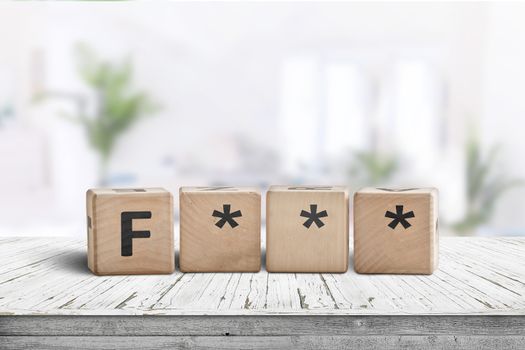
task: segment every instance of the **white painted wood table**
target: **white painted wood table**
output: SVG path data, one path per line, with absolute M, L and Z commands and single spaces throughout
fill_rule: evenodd
M 263 270 L 259 273 L 185 274 L 179 272 L 161 276 L 126 276 L 96 277 L 86 269 L 86 242 L 60 238 L 0 238 L 0 348 L 106 348 L 111 349 L 183 347 L 188 348 L 216 347 L 243 348 L 422 348 L 502 349 L 525 348 L 525 238 L 442 238 L 440 249 L 440 270 L 430 276 L 357 275 L 351 267 L 346 274 L 269 274 Z

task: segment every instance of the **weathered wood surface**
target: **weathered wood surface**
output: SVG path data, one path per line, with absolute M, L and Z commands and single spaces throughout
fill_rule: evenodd
M 468 334 L 474 336 L 510 336 L 521 335 L 525 337 L 525 316 L 471 316 L 449 315 L 425 315 L 421 316 L 409 315 L 384 316 L 322 315 L 300 316 L 291 315 L 279 316 L 272 315 L 242 316 L 45 316 L 0 316 L 0 336 L 77 336 L 81 337 L 98 336 L 260 336 L 283 336 L 288 335 L 303 336 L 310 335 L 351 336 L 460 336 Z
M 461 336 L 430 336 L 426 337 L 412 336 L 395 337 L 387 336 L 370 336 L 364 337 L 342 336 L 289 336 L 247 337 L 171 337 L 159 336 L 137 337 L 87 337 L 81 338 L 72 336 L 64 337 L 0 337 L 0 347 L 4 348 L 25 350 L 29 348 L 42 349 L 148 349 L 191 349 L 195 348 L 202 349 L 266 349 L 270 350 L 281 349 L 423 349 L 460 349 L 464 350 L 495 349 L 523 349 L 523 337 L 518 336 L 508 337 L 497 336 L 491 337 Z
M 0 315 L 258 315 L 525 315 L 525 238 L 442 238 L 440 245 L 440 269 L 430 276 L 391 275 L 359 275 L 354 272 L 350 262 L 349 272 L 342 274 L 270 274 L 264 271 L 257 273 L 182 273 L 178 271 L 171 275 L 127 276 L 95 276 L 88 271 L 86 263 L 86 242 L 61 238 L 0 238 Z
M 286 349 L 323 348 L 340 349 L 412 349 L 522 349 L 525 342 L 525 238 L 446 238 L 441 241 L 440 269 L 431 276 L 359 275 L 353 271 L 351 258 L 349 272 L 342 274 L 269 274 L 263 270 L 259 273 L 185 274 L 178 272 L 162 276 L 118 276 L 98 277 L 91 274 L 86 265 L 86 242 L 58 238 L 24 239 L 0 239 L 0 348 L 19 349 L 35 348 L 44 349 L 143 349 L 179 348 Z

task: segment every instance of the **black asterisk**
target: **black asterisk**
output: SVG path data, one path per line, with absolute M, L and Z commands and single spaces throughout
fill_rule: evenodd
M 320 211 L 322 212 L 317 213 L 317 205 L 315 204 L 311 204 L 310 207 L 310 212 L 308 212 L 304 210 L 301 211 L 300 216 L 303 217 L 307 217 L 308 219 L 302 224 L 307 228 L 308 228 L 313 224 L 311 223 L 315 222 L 318 228 L 319 228 L 325 225 L 324 224 L 320 219 L 320 218 L 325 217 L 329 216 L 328 215 L 326 210 Z
M 413 211 L 406 212 L 408 213 L 403 213 L 403 205 L 396 205 L 396 213 L 395 213 L 388 211 L 385 213 L 385 217 L 395 219 L 390 222 L 388 226 L 392 228 L 393 229 L 395 229 L 400 222 L 402 226 L 406 229 L 412 225 L 405 219 L 416 217 L 415 216 Z
M 223 204 L 223 212 L 220 212 L 216 210 L 213 211 L 212 216 L 221 218 L 215 225 L 221 228 L 225 225 L 227 221 L 231 227 L 234 228 L 239 225 L 238 224 L 233 218 L 237 217 L 241 217 L 242 215 L 240 210 L 238 210 L 232 213 L 230 213 L 231 205 L 229 204 Z

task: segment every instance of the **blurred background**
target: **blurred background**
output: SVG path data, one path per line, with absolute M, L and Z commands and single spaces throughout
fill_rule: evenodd
M 0 235 L 50 235 L 85 236 L 85 189 L 98 186 L 123 187 L 163 186 L 177 194 L 180 185 L 256 185 L 264 189 L 271 184 L 342 184 L 355 190 L 363 186 L 434 186 L 440 188 L 442 233 L 453 235 L 525 235 L 525 164 L 523 160 L 525 116 L 525 3 L 403 3 L 279 2 L 258 3 L 56 2 L 35 3 L 3 2 L 0 8 Z

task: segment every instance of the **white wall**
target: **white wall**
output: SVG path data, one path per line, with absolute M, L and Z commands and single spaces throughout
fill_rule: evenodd
M 515 3 L 511 6 L 504 4 L 491 4 L 486 28 L 487 42 L 484 52 L 483 69 L 483 95 L 481 100 L 482 112 L 481 131 L 486 144 L 500 144 L 502 148 L 502 158 L 506 167 L 505 176 L 513 178 L 519 177 L 525 178 L 525 163 L 523 159 L 523 152 L 525 148 L 525 139 L 523 135 L 523 128 L 525 120 L 525 97 L 524 93 L 525 81 L 525 28 L 523 19 L 525 15 L 525 3 Z M 503 197 L 501 205 L 497 209 L 497 213 L 493 225 L 496 230 L 505 230 L 509 233 L 522 234 L 523 220 L 525 216 L 525 206 L 522 201 L 525 196 L 525 188 L 521 187 L 510 192 Z
M 424 184 L 436 184 L 442 188 L 443 209 L 450 221 L 461 214 L 461 154 L 468 120 L 483 118 L 483 133 L 504 141 L 514 153 L 524 145 L 514 122 L 525 107 L 519 94 L 523 72 L 517 70 L 523 60 L 525 26 L 519 21 L 524 7 L 518 4 L 458 3 L 225 3 L 83 2 L 73 3 L 0 3 L 0 63 L 15 70 L 17 115 L 20 123 L 41 130 L 49 140 L 50 200 L 59 217 L 83 221 L 84 189 L 93 183 L 96 170 L 94 158 L 79 130 L 56 117 L 57 111 L 72 108 L 62 101 L 36 106 L 30 105 L 32 74 L 36 54 L 41 54 L 46 71 L 45 84 L 50 89 L 87 93 L 86 89 L 78 79 L 72 58 L 74 44 L 80 41 L 90 44 L 104 57 L 118 59 L 129 53 L 133 58 L 136 70 L 136 85 L 145 89 L 161 103 L 162 109 L 156 116 L 140 122 L 120 140 L 112 164 L 113 173 L 133 173 L 136 183 L 143 185 L 163 185 L 175 190 L 180 183 L 199 183 L 209 181 L 214 175 L 226 177 L 233 172 L 249 174 L 237 180 L 249 182 L 254 175 L 239 167 L 239 159 L 232 150 L 239 135 L 279 154 L 292 130 L 280 128 L 282 113 L 283 62 L 297 55 L 318 58 L 351 55 L 361 59 L 369 76 L 381 78 L 387 74 L 398 57 L 425 56 L 435 70 L 436 78 L 445 82 L 441 138 L 444 152 L 436 162 L 444 162 L 435 172 L 412 180 Z M 507 197 L 494 227 L 524 226 L 522 208 L 516 205 L 520 199 L 516 195 Z M 187 179 L 165 163 L 173 160 L 178 167 L 196 166 L 196 174 Z M 525 170 L 511 153 L 512 172 L 523 175 Z M 259 176 L 271 182 L 277 177 L 271 169 Z M 507 95 L 509 81 L 513 87 Z

